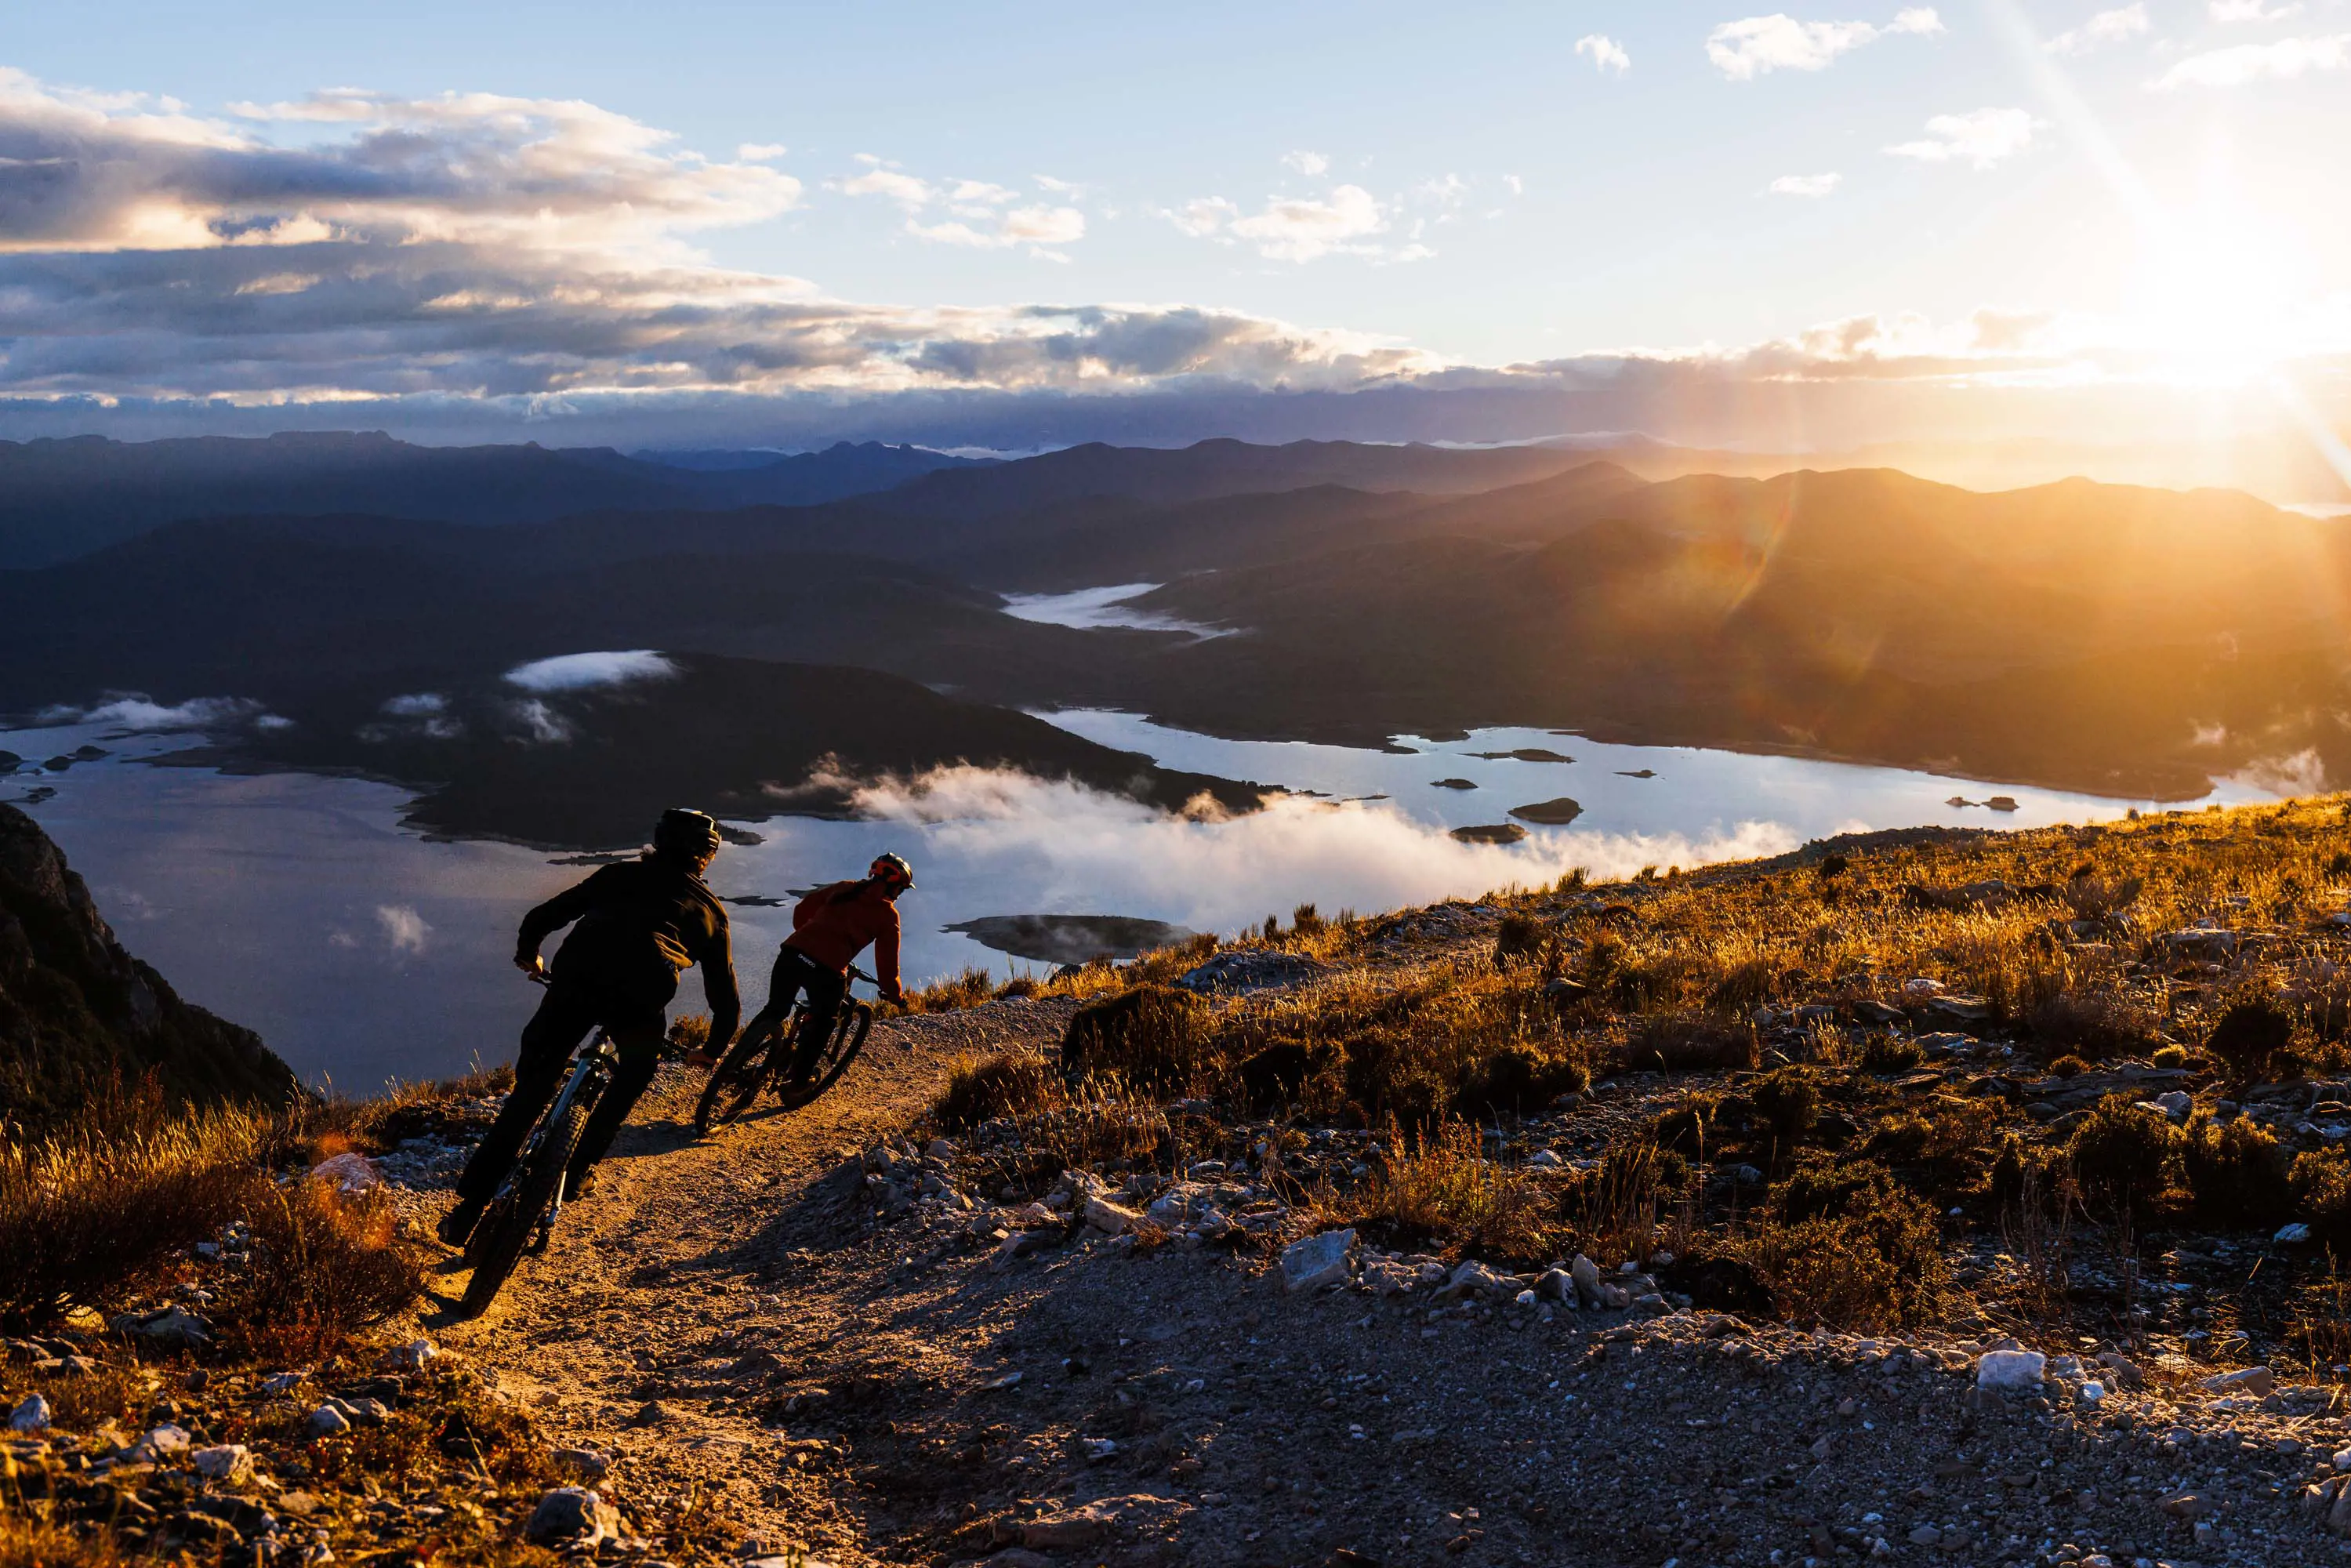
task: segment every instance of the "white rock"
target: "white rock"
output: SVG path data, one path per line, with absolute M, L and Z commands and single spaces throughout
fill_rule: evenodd
M 187 1452 L 191 1445 L 191 1435 L 183 1428 L 174 1424 L 165 1424 L 148 1430 L 134 1447 L 133 1452 L 143 1461 L 153 1462 Z
M 2182 1091 L 2172 1091 L 2155 1097 L 2154 1103 L 2173 1123 L 2185 1123 L 2193 1108 L 2192 1096 Z
M 397 1367 L 409 1371 L 419 1371 L 442 1353 L 427 1339 L 421 1338 L 393 1349 L 387 1359 Z
M 315 1165 L 309 1173 L 312 1177 L 331 1182 L 343 1193 L 357 1193 L 379 1185 L 381 1179 L 374 1166 L 365 1156 L 354 1152 L 346 1152 Z
M 315 1438 L 335 1435 L 350 1430 L 351 1423 L 341 1412 L 330 1405 L 323 1405 L 312 1412 L 306 1424 L 308 1434 Z
M 2278 1229 L 2272 1239 L 2277 1244 L 2293 1245 L 2307 1243 L 2311 1239 L 2313 1232 L 2310 1226 L 2302 1222 L 2290 1222 Z
M 2082 1404 L 2095 1405 L 2105 1398 L 2106 1391 L 2103 1385 L 2095 1381 L 2083 1383 L 2076 1396 Z
M 52 1412 L 48 1402 L 41 1395 L 36 1394 L 26 1398 L 15 1407 L 10 1416 L 9 1424 L 11 1429 L 23 1434 L 46 1430 L 51 1423 Z
M 1907 995 L 1918 998 L 1931 998 L 1941 994 L 1947 988 L 1942 982 L 1924 977 L 1907 979 L 1902 988 Z
M 2199 1386 L 2212 1393 L 2226 1396 L 2265 1396 L 2275 1389 L 2275 1375 L 2266 1364 L 2238 1369 L 2201 1380 Z
M 1601 1294 L 1602 1282 L 1597 1265 L 1588 1256 L 1579 1253 L 1572 1261 L 1570 1272 L 1578 1296 L 1586 1305 L 1602 1305 Z
M 1085 1223 L 1111 1235 L 1122 1234 L 1144 1218 L 1141 1214 L 1099 1197 L 1092 1197 L 1085 1201 L 1082 1215 Z
M 1559 1167 L 1562 1163 L 1560 1156 L 1552 1150 L 1547 1148 L 1535 1151 L 1526 1162 L 1529 1166 L 1546 1169 Z
M 1281 1267 L 1286 1289 L 1292 1292 L 1314 1290 L 1325 1285 L 1343 1283 L 1347 1280 L 1348 1254 L 1356 1242 L 1356 1233 L 1352 1228 L 1327 1231 L 1292 1242 L 1281 1254 Z
M 1977 1386 L 1980 1389 L 2008 1391 L 2030 1391 L 2040 1387 L 2046 1365 L 2046 1358 L 2041 1352 L 2019 1351 L 1987 1351 L 1978 1361 Z
M 232 1489 L 251 1485 L 255 1479 L 255 1469 L 249 1448 L 241 1444 L 223 1444 L 195 1450 L 191 1456 L 192 1463 L 198 1473 L 212 1482 Z
M 1537 1302 L 1536 1292 L 1531 1289 L 1523 1289 L 1519 1291 L 1513 1299 L 1516 1305 L 1522 1307 L 1531 1307 Z

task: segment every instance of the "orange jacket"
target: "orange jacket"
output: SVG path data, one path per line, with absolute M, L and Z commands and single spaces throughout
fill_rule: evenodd
M 797 904 L 793 912 L 793 932 L 784 944 L 837 971 L 845 972 L 868 945 L 874 946 L 875 975 L 885 993 L 898 990 L 901 925 L 895 905 L 877 883 L 869 880 L 838 883 L 813 890 Z

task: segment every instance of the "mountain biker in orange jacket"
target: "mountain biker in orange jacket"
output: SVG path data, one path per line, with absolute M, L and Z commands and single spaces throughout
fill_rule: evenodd
M 834 1024 L 846 992 L 848 969 L 869 944 L 873 947 L 875 974 L 884 998 L 904 1003 L 899 972 L 901 925 L 894 900 L 914 886 L 911 865 L 900 856 L 887 852 L 874 859 L 864 880 L 835 883 L 811 891 L 793 908 L 793 934 L 783 941 L 773 969 L 768 1001 L 746 1031 L 747 1037 L 780 1027 L 796 997 L 804 996 L 810 1017 L 789 1073 L 792 1083 L 806 1082 Z
M 589 1174 L 653 1076 L 664 1034 L 664 1013 L 684 968 L 699 964 L 711 1012 L 710 1042 L 721 1051 L 732 1038 L 739 1012 L 726 911 L 701 880 L 720 844 L 717 823 L 701 811 L 678 809 L 663 813 L 651 852 L 636 861 L 611 864 L 528 913 L 521 925 L 515 962 L 529 977 L 549 978 L 547 994 L 521 1037 L 514 1087 L 457 1183 L 458 1203 L 440 1223 L 439 1237 L 451 1247 L 462 1247 L 517 1157 L 524 1140 L 556 1096 L 573 1051 L 592 1028 L 603 1026 L 620 1052 L 618 1071 L 586 1124 L 571 1164 L 566 1192 L 584 1197 Z M 573 926 L 549 969 L 538 951 L 547 936 L 567 925 Z

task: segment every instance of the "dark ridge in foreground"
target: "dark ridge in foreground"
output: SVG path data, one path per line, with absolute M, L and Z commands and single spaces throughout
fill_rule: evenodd
M 151 1077 L 171 1100 L 195 1107 L 228 1104 L 284 1106 L 300 1093 L 294 1073 L 254 1033 L 183 1000 L 156 971 L 126 952 L 99 914 L 85 883 L 36 821 L 14 807 L 0 805 L 0 1110 L 14 1134 L 38 1133 L 87 1112 L 120 1083 Z

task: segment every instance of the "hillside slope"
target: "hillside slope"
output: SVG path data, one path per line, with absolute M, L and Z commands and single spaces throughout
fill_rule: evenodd
M 96 908 L 87 886 L 37 823 L 15 807 L 0 805 L 0 1115 L 16 1134 L 37 1134 L 108 1101 L 120 1085 L 152 1075 L 169 1098 L 183 1104 L 286 1104 L 300 1092 L 293 1073 L 251 1032 L 183 1000 L 158 973 L 126 952 Z

